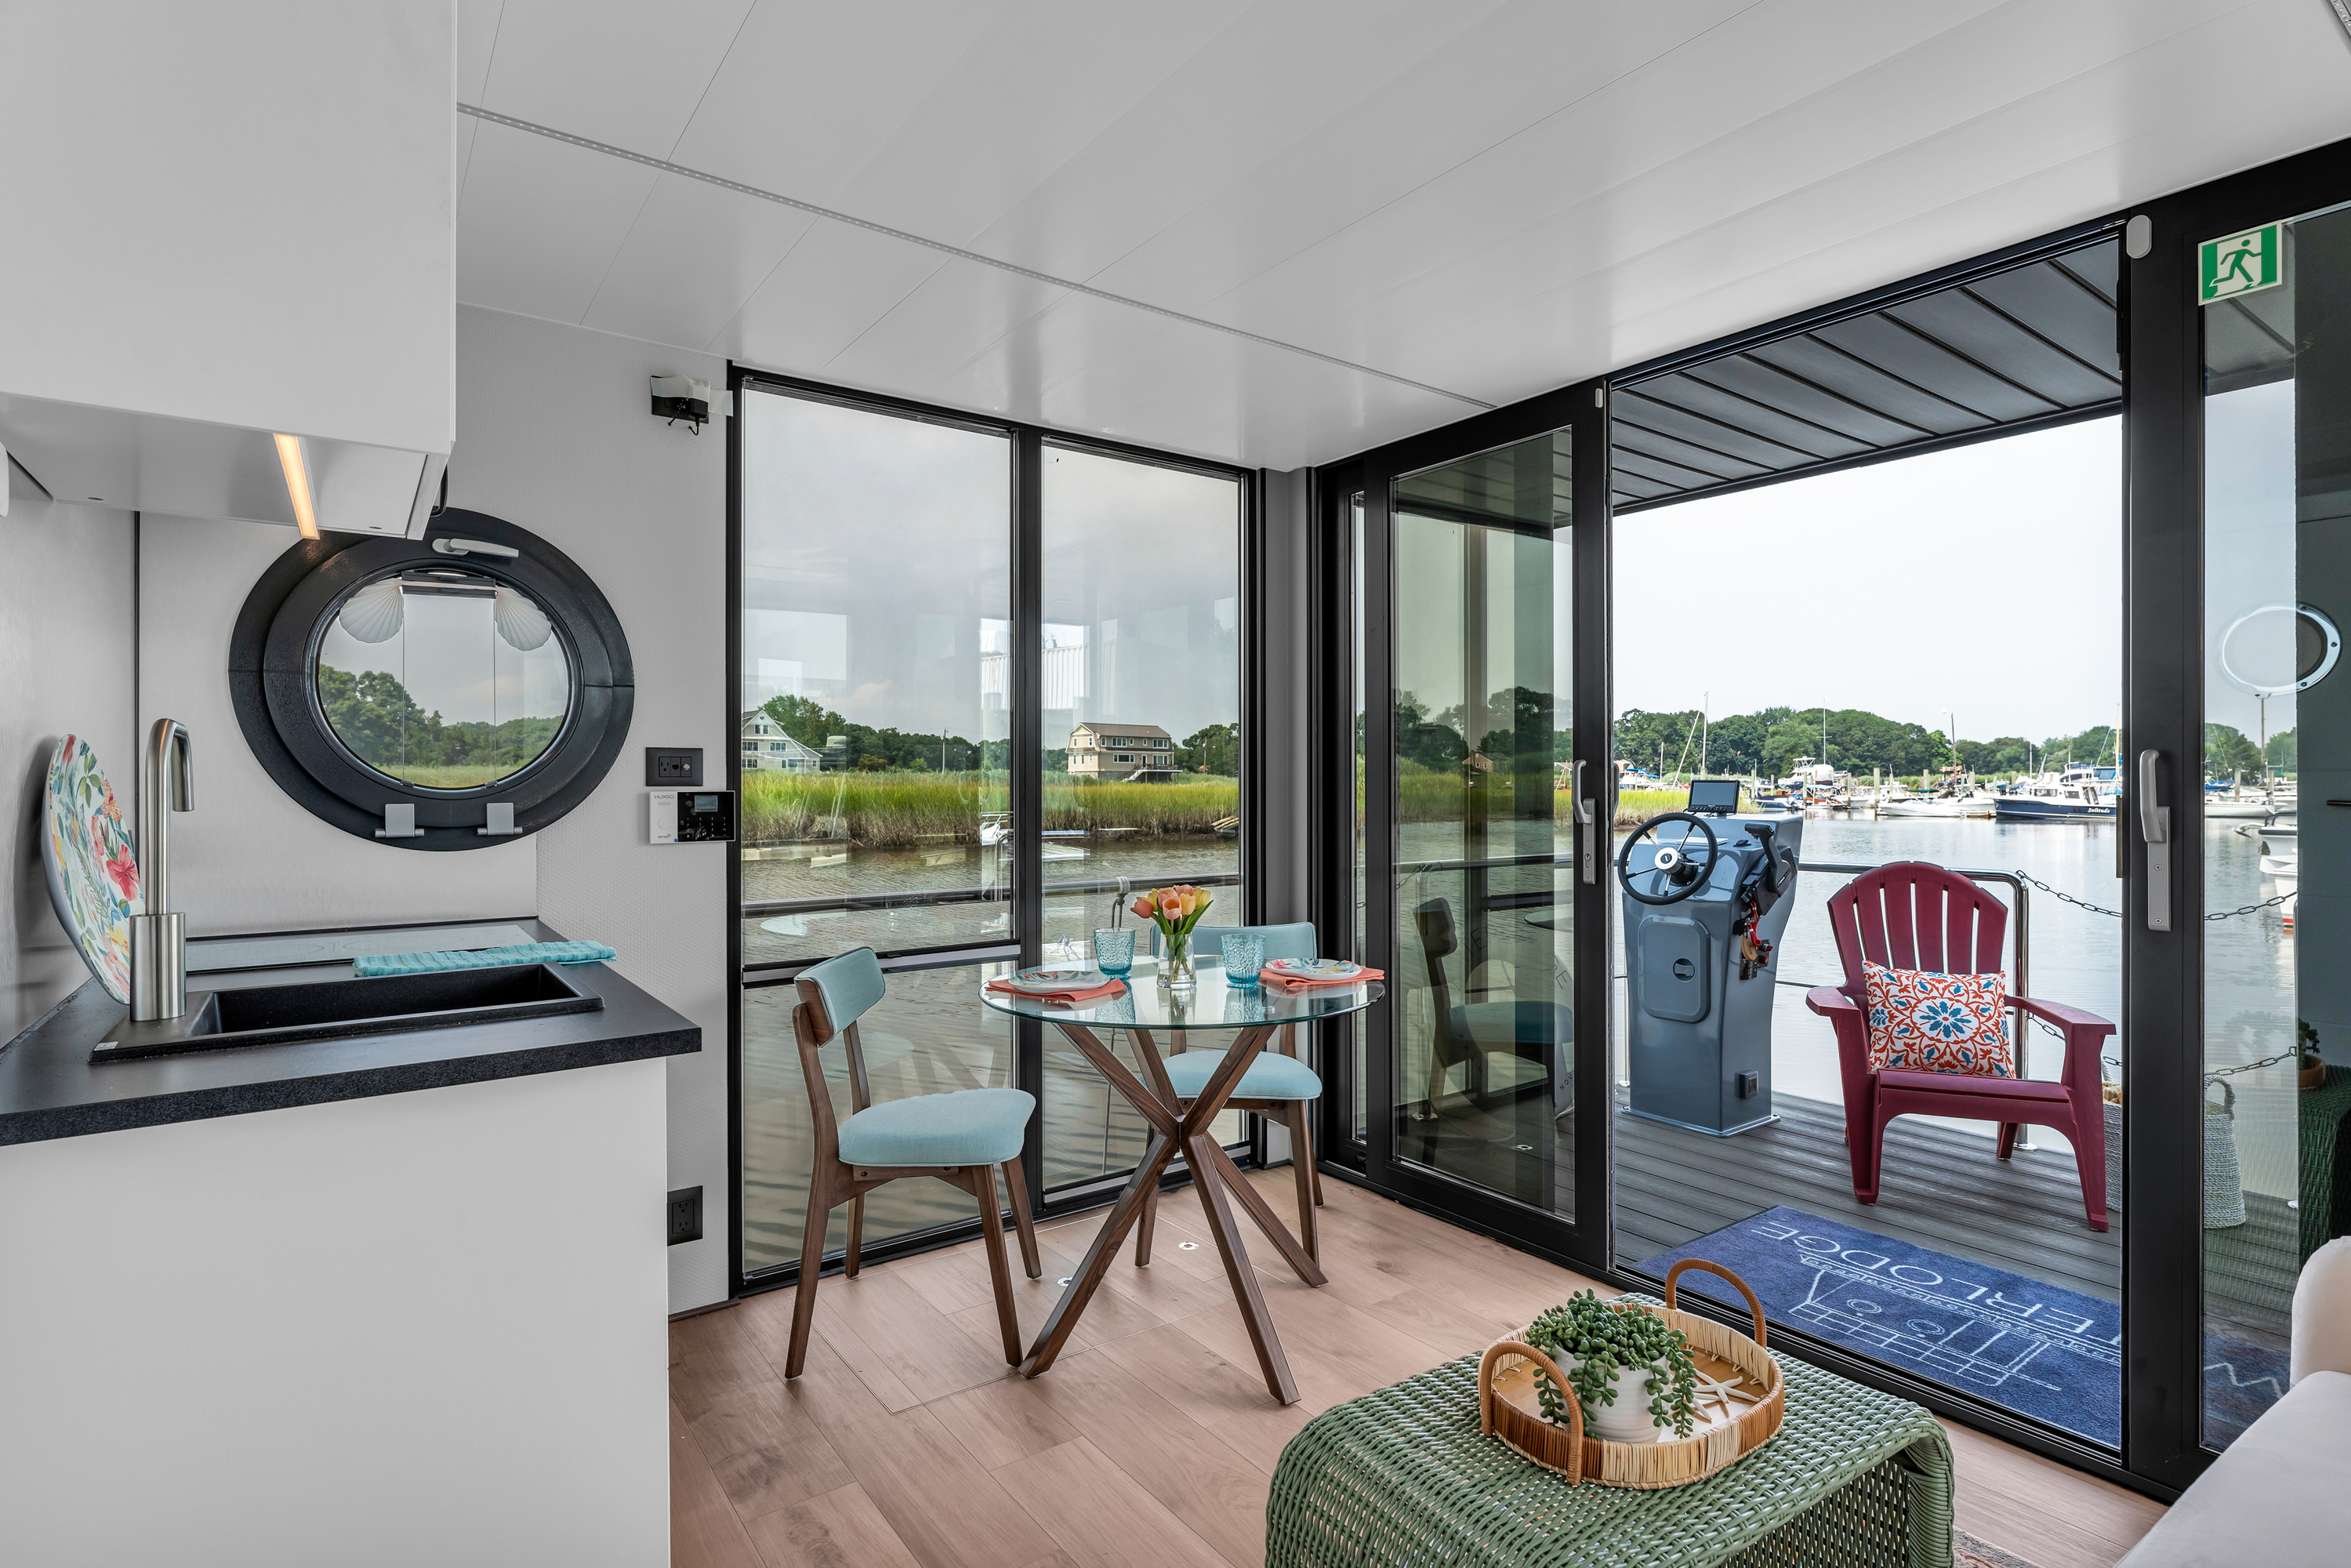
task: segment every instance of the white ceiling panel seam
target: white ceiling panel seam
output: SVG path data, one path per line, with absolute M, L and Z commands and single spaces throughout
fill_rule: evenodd
M 1455 401 L 1480 410 L 1498 406 L 1482 399 L 1311 349 L 1050 274 L 684 165 L 470 104 L 458 103 L 456 111 L 482 121 L 584 149 L 805 213 L 1068 291 L 1081 294 Z

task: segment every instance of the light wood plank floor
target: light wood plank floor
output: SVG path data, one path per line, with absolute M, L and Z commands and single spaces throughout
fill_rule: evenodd
M 1078 1568 L 1141 1563 L 1259 1568 L 1269 1477 L 1284 1444 L 1316 1411 L 1481 1347 L 1591 1281 L 1337 1180 L 1326 1180 L 1322 1240 L 1328 1286 L 1308 1291 L 1274 1259 L 1259 1273 L 1304 1398 L 1286 1410 L 1268 1398 L 1216 1255 L 1187 1192 L 1163 1200 L 1152 1268 L 1117 1263 L 1053 1370 L 1026 1381 L 1001 1362 L 985 1262 L 977 1242 L 823 1281 L 806 1375 L 788 1385 L 781 1379 L 792 1297 L 777 1291 L 671 1325 L 672 1491 L 675 1568 L 783 1568 L 918 1564 L 925 1568 Z M 1971 1432 L 1955 1428 L 1960 1529 L 2045 1568 L 2107 1568 L 2160 1516 L 2159 1505 Z M 1044 1228 L 1045 1279 L 1017 1281 L 1022 1322 L 1032 1336 L 1101 1220 L 1097 1212 Z M 1292 1201 L 1289 1171 L 1253 1175 L 1285 1216 Z

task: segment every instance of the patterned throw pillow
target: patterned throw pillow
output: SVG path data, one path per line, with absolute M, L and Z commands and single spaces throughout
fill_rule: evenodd
M 2012 1041 L 2002 1030 L 2004 977 L 2001 974 L 1957 974 L 1895 969 L 1865 961 L 1866 1029 L 1871 1068 L 2006 1078 L 2017 1076 Z

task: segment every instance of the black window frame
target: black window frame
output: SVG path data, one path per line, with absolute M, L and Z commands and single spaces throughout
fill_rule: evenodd
M 1249 824 L 1264 819 L 1252 806 L 1261 798 L 1263 643 L 1262 563 L 1264 476 L 1258 470 L 1094 435 L 845 387 L 729 361 L 726 413 L 726 611 L 724 701 L 731 727 L 740 727 L 745 534 L 742 400 L 747 390 L 799 397 L 872 413 L 989 433 L 1009 438 L 1011 622 L 1010 800 L 1015 853 L 1010 941 L 893 950 L 879 955 L 884 973 L 998 962 L 1035 965 L 1043 957 L 1042 808 L 1042 455 L 1048 446 L 1233 480 L 1238 487 L 1241 816 L 1238 852 L 1245 922 L 1261 921 L 1265 894 L 1262 842 Z M 734 1209 L 728 1228 L 730 1300 L 798 1284 L 798 1261 L 746 1274 L 743 1257 L 744 998 L 747 990 L 788 985 L 817 958 L 745 967 L 742 936 L 742 861 L 739 852 L 727 856 L 728 1071 L 728 1166 Z M 1031 1211 L 1040 1221 L 1102 1206 L 1125 1184 L 1123 1173 L 1046 1190 L 1042 1186 L 1042 1025 L 1022 1019 L 1013 1025 L 1015 1082 L 1040 1097 L 1025 1139 L 1022 1162 Z M 862 1245 L 860 1257 L 869 1264 L 950 1246 L 979 1236 L 977 1217 L 970 1220 L 907 1232 Z M 1233 1147 L 1244 1165 L 1260 1156 L 1263 1134 L 1250 1115 L 1249 1142 Z M 740 754 L 728 758 L 729 788 L 741 790 Z M 1186 1186 L 1189 1175 L 1177 1175 L 1164 1185 Z

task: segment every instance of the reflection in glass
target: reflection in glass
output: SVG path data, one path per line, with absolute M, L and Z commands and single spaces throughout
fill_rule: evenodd
M 744 1272 L 750 1274 L 796 1262 L 801 1244 L 814 1153 L 806 1086 L 800 1072 L 791 1019 L 797 990 L 786 984 L 746 988 L 743 1008 L 744 1116 L 741 1212 Z M 981 984 L 1015 967 L 1008 964 L 891 971 L 885 998 L 860 1019 L 859 1032 L 873 1103 L 962 1089 L 1014 1086 L 1011 1024 L 977 1000 Z M 866 1199 L 862 1244 L 869 1249 L 893 1236 L 969 1220 L 974 1207 L 970 1197 L 937 1181 L 900 1181 L 880 1187 Z M 824 1063 L 836 1118 L 844 1121 L 853 1113 L 846 1051 L 839 1043 L 825 1048 Z M 844 1205 L 831 1217 L 827 1250 L 844 1249 L 850 1208 Z
M 1243 924 L 1239 863 L 1239 647 L 1241 486 L 1236 478 L 1047 444 L 1041 472 L 1044 958 L 1082 959 L 1093 928 L 1126 925 L 1120 879 L 1135 890 L 1184 882 L 1210 887 L 1216 899 L 1194 936 L 1198 963 L 1213 962 L 1216 926 Z M 1144 1124 L 1067 1043 L 1047 1030 L 1043 1093 L 1047 1188 L 1128 1171 L 1142 1153 Z M 1238 1113 L 1218 1134 L 1238 1135 Z
M 1344 956 L 1356 963 L 1364 962 L 1365 922 L 1365 833 L 1364 577 L 1364 509 L 1363 494 L 1357 491 L 1348 498 L 1352 715 L 1352 770 L 1350 791 L 1353 904 L 1352 944 Z M 1353 1137 L 1360 1144 L 1366 1139 L 1368 1127 L 1368 1102 L 1365 1031 L 1360 1019 L 1351 1024 L 1353 1097 Z
M 823 957 L 869 944 L 883 954 L 1008 941 L 1011 844 L 1007 811 L 1009 675 L 1010 439 L 1002 434 L 749 387 L 745 388 L 741 720 L 744 962 L 748 965 Z
M 314 674 L 317 700 L 333 734 L 361 763 L 415 788 L 456 790 L 483 788 L 510 778 L 543 756 L 562 730 L 570 698 L 570 663 L 546 612 L 521 591 L 475 572 L 438 567 L 412 569 L 367 583 L 341 601 L 320 640 Z
M 1394 755 L 1397 810 L 1395 1127 L 1398 1155 L 1542 1210 L 1573 1216 L 1573 825 L 1557 803 L 1571 758 L 1570 436 L 1563 431 L 1405 477 L 1395 484 L 1396 676 Z
M 2351 822 L 2322 807 L 2304 820 L 2300 803 L 2351 796 L 2351 685 L 2335 667 L 2342 618 L 2351 612 L 2351 213 L 2337 212 L 2283 225 L 2283 285 L 2205 307 L 2205 755 L 2202 761 L 2206 911 L 2252 910 L 2204 924 L 2204 1441 L 2223 1448 L 2284 1390 L 2292 1294 L 2303 1259 L 2351 1219 L 2335 1209 L 2335 1168 L 2351 1085 L 2351 999 L 2340 958 L 2350 925 L 2337 870 L 2351 852 Z M 2296 1087 L 2306 1059 L 2311 1088 Z

